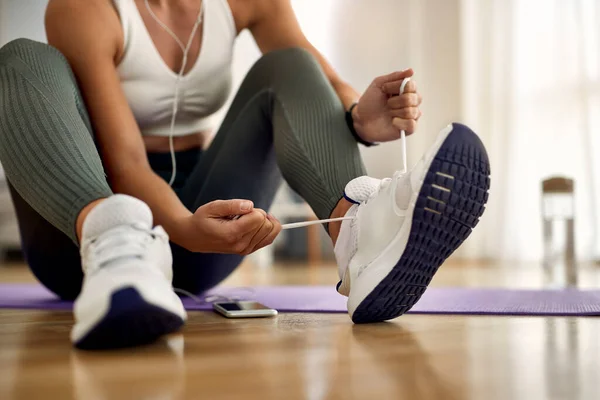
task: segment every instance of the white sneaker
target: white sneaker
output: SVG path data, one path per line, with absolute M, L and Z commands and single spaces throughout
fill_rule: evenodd
M 397 173 L 391 178 L 381 180 L 365 177 L 354 179 L 346 186 L 345 197 L 354 204 L 345 216 L 356 216 L 356 219 L 343 221 L 335 248 L 341 282 L 337 290 L 348 297 L 348 312 L 355 323 L 377 322 L 392 319 L 406 313 L 419 300 L 439 267 L 462 243 L 470 234 L 484 211 L 488 196 L 490 168 L 486 150 L 477 135 L 464 125 L 454 123 L 441 132 L 433 146 L 409 173 Z
M 172 257 L 167 234 L 161 227 L 152 228 L 152 214 L 147 205 L 141 201 L 125 195 L 116 195 L 107 199 L 92 210 L 84 221 L 81 250 L 82 264 L 85 276 L 81 292 L 74 305 L 75 325 L 71 333 L 72 342 L 79 348 L 90 349 L 127 347 L 152 342 L 162 335 L 176 331 L 183 325 L 187 317 L 180 299 L 172 290 Z

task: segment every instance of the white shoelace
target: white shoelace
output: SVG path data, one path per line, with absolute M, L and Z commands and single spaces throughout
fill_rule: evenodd
M 121 231 L 116 234 L 114 229 L 104 232 L 88 242 L 87 246 L 95 246 L 92 250 L 94 254 L 94 262 L 89 266 L 88 273 L 92 273 L 103 268 L 108 267 L 110 263 L 129 258 L 143 258 L 149 244 L 158 236 L 163 234 L 134 224 L 115 228 Z M 255 293 L 255 289 L 249 287 L 235 288 L 236 293 L 244 291 L 249 293 L 243 296 L 238 294 L 234 295 L 226 295 L 227 291 L 225 288 L 221 294 L 213 294 L 201 297 L 183 289 L 172 287 L 174 292 L 190 297 L 193 301 L 199 304 L 207 304 L 217 302 L 234 302 L 254 297 Z
M 403 163 L 403 170 L 401 171 L 403 174 L 408 172 L 407 161 L 407 150 L 405 132 L 406 131 L 402 130 L 400 135 L 401 147 Z M 404 93 L 405 91 L 406 85 L 410 82 L 411 78 L 410 77 L 404 79 L 400 87 L 399 94 L 400 95 Z
M 292 223 L 282 225 L 283 230 L 291 229 L 332 222 L 348 220 L 354 220 L 356 217 L 342 217 L 340 218 L 326 219 L 311 221 Z M 401 148 L 403 164 L 403 169 L 395 173 L 394 177 L 408 173 L 407 160 L 406 134 L 403 129 L 400 133 Z M 385 178 L 382 182 L 378 190 L 375 191 L 369 198 L 374 197 L 383 188 L 387 186 L 381 186 L 390 183 L 392 178 Z M 403 94 L 405 91 L 406 85 L 410 82 L 411 78 L 404 78 L 400 87 L 399 94 Z
M 88 267 L 88 273 L 92 273 L 107 266 L 112 263 L 127 258 L 143 258 L 148 245 L 159 233 L 138 225 L 134 224 L 108 230 L 85 243 L 84 247 L 92 247 L 93 257 L 93 261 Z M 82 252 L 86 253 L 86 249 Z

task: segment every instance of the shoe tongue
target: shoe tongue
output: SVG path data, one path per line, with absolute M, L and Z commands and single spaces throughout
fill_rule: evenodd
M 345 273 L 350 261 L 357 251 L 358 241 L 358 224 L 354 224 L 354 221 L 344 220 L 341 225 L 338 238 L 334 248 L 334 252 L 338 266 L 338 272 L 339 276 L 342 281 L 337 289 L 340 293 L 347 296 L 349 292 L 348 281 L 344 280 Z M 350 181 L 345 187 L 344 196 L 347 200 L 357 204 L 361 204 L 367 200 L 371 194 L 378 190 L 382 180 L 365 176 L 361 176 Z M 356 216 L 358 209 L 358 205 L 353 205 L 346 214 L 345 217 L 352 217 Z
M 396 181 L 395 195 L 396 203 L 399 209 L 405 210 L 409 208 L 410 202 L 411 197 L 413 192 L 412 193 L 411 175 L 407 174 L 403 174 L 395 177 Z
M 334 247 L 334 251 L 338 267 L 338 274 L 341 281 L 337 288 L 338 292 L 346 296 L 349 296 L 350 285 L 349 278 L 345 276 L 349 264 L 351 260 L 355 255 L 358 249 L 359 224 L 348 220 L 342 223 L 337 241 Z M 378 190 L 383 181 L 373 178 L 367 176 L 363 176 L 350 181 L 345 188 L 345 197 L 350 201 L 360 204 L 367 200 L 372 193 Z M 404 210 L 409 208 L 412 192 L 411 174 L 398 174 L 394 175 L 391 181 L 395 181 L 394 193 L 396 202 L 399 209 Z M 354 205 L 345 216 L 356 216 L 360 206 Z
M 129 225 L 135 224 L 148 229 L 152 229 L 153 219 L 150 208 L 142 201 L 130 196 L 124 195 L 114 195 L 103 201 L 90 212 L 86 218 L 83 226 L 82 239 L 95 237 L 109 230 L 118 226 Z
M 367 200 L 370 195 L 377 190 L 380 184 L 381 180 L 367 176 L 362 176 L 352 180 L 347 184 L 345 188 L 344 195 L 346 199 L 350 201 L 358 204 L 363 202 Z
M 337 241 L 334 247 L 334 252 L 338 267 L 338 273 L 340 280 L 343 280 L 345 273 L 350 261 L 354 256 L 358 247 L 358 225 L 352 220 L 344 220 L 341 225 Z M 357 214 L 359 206 L 353 205 L 344 216 L 347 217 L 355 217 Z M 342 294 L 347 295 L 344 291 L 340 291 L 340 287 L 338 287 L 338 291 Z M 345 287 L 347 285 L 341 285 Z

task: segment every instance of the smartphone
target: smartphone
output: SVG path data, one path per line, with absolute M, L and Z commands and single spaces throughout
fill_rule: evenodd
M 219 302 L 213 303 L 214 310 L 228 318 L 242 318 L 271 317 L 278 314 L 277 310 L 267 307 L 260 303 L 253 301 L 237 301 L 233 302 Z

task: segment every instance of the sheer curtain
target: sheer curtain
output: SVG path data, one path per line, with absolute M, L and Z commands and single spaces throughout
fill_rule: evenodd
M 343 78 L 362 91 L 375 76 L 408 66 L 415 68 L 417 81 L 424 98 L 422 119 L 418 134 L 409 137 L 409 161 L 412 165 L 432 143 L 438 131 L 450 121 L 462 121 L 473 127 L 482 137 L 490 153 L 493 177 L 489 207 L 480 224 L 466 243 L 456 253 L 456 257 L 519 260 L 540 260 L 542 253 L 542 238 L 540 208 L 540 181 L 553 174 L 568 175 L 576 180 L 577 210 L 577 254 L 580 259 L 600 258 L 600 152 L 600 0 L 380 0 L 376 2 L 365 0 L 292 0 L 304 33 L 327 57 Z M 400 165 L 398 142 L 362 150 L 369 173 L 377 177 L 390 176 Z M 236 87 L 260 53 L 246 31 L 237 41 L 233 73 Z
M 593 0 L 461 0 L 463 119 L 480 133 L 489 150 L 492 166 L 492 188 L 488 210 L 479 227 L 458 255 L 470 257 L 487 257 L 521 260 L 538 260 L 542 253 L 542 239 L 540 209 L 540 181 L 551 175 L 565 175 L 576 179 L 576 227 L 577 255 L 580 260 L 599 259 L 600 253 L 600 88 L 600 1 Z

